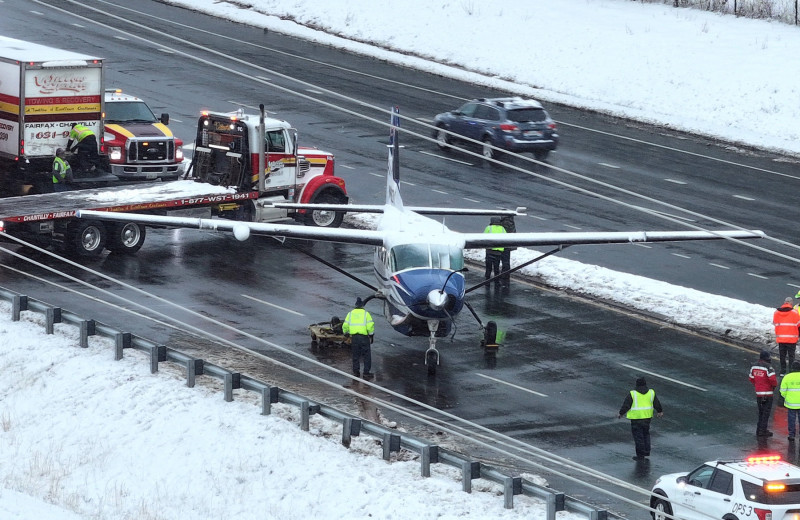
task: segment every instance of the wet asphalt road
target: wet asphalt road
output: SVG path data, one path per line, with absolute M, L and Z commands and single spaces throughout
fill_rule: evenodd
M 495 319 L 508 336 L 494 360 L 479 349 L 480 332 L 468 313 L 462 313 L 454 341 L 439 340 L 443 364 L 435 378 L 427 378 L 423 361 L 425 339 L 401 337 L 380 320 L 373 350 L 377 384 L 646 488 L 662 473 L 691 469 L 703 461 L 721 457 L 740 457 L 758 448 L 754 438 L 755 405 L 746 375 L 754 354 L 741 348 L 690 334 L 584 301 L 538 289 L 517 280 L 507 292 L 493 287 L 476 291 L 470 301 L 483 320 Z M 241 244 L 229 237 L 186 231 L 152 231 L 137 257 L 108 256 L 86 263 L 98 270 L 329 365 L 349 372 L 349 354 L 341 349 L 311 349 L 307 325 L 345 314 L 364 289 L 306 257 L 261 237 Z M 37 41 L 108 56 L 108 85 L 120 85 L 148 99 L 156 112 L 171 112 L 174 131 L 190 140 L 199 108 L 235 109 L 234 101 L 256 106 L 260 101 L 299 128 L 303 142 L 336 152 L 338 171 L 347 181 L 355 202 L 380 202 L 383 184 L 379 176 L 385 168 L 385 129 L 248 82 L 233 82 L 218 70 L 177 57 L 135 41 L 110 38 L 108 32 L 90 25 L 78 32 L 53 14 L 31 15 L 28 1 L 6 0 L 0 20 L 1 34 L 26 39 L 38 23 Z M 619 142 L 584 128 L 598 128 L 764 168 L 792 173 L 795 167 L 766 154 L 743 156 L 699 140 L 554 105 L 548 109 L 560 121 L 563 144 L 550 163 L 638 189 L 643 186 L 651 195 L 792 239 L 799 208 L 783 195 L 787 183 L 742 167 Z M 404 196 L 415 204 L 529 206 L 539 218 L 519 219 L 520 230 L 664 228 L 663 222 L 519 174 L 475 165 L 467 166 L 420 153 L 437 151 L 434 145 L 411 137 L 403 141 Z M 318 46 L 143 1 L 150 11 L 204 28 L 431 88 L 448 96 L 379 83 L 303 63 L 205 36 L 206 41 L 229 55 L 265 64 L 383 106 L 400 103 L 403 113 L 421 117 L 458 106 L 460 99 L 499 93 Z M 725 244 L 683 244 L 679 246 L 569 248 L 564 256 L 763 304 L 781 301 L 796 268 Z M 184 333 L 139 319 L 0 268 L 0 285 L 172 346 L 190 348 L 199 341 Z M 617 409 L 637 376 L 643 373 L 658 393 L 667 413 L 653 424 L 653 457 L 645 466 L 629 459 L 634 451 L 627 422 L 616 418 Z M 311 250 L 370 280 L 370 253 L 355 246 L 314 244 Z M 268 353 L 265 347 L 158 302 L 148 302 L 151 309 Z M 615 510 L 631 510 L 593 491 L 580 490 L 550 475 L 552 486 Z M 786 451 L 784 410 L 776 412 L 775 436 L 768 447 Z M 188 40 L 197 37 L 198 32 L 142 19 Z M 90 276 L 113 292 L 142 302 L 144 298 Z M 484 221 L 447 222 L 457 229 L 483 229 Z M 662 181 L 667 176 L 697 183 L 686 190 Z M 313 372 L 320 370 L 281 352 L 274 355 Z M 751 204 L 732 200 L 731 193 L 760 194 Z M 734 267 L 727 271 L 709 267 L 709 261 Z M 601 168 L 603 162 L 621 165 L 618 169 Z M 477 284 L 479 275 L 472 271 L 467 280 Z M 3 255 L 3 264 L 21 265 Z M 454 153 L 449 158 L 472 159 Z M 748 271 L 768 278 L 748 277 Z

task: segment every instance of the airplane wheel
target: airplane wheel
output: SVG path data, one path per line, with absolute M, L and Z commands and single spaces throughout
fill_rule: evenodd
M 433 376 L 436 374 L 437 366 L 437 357 L 436 353 L 432 352 L 428 352 L 426 356 L 426 360 L 427 372 L 429 376 Z

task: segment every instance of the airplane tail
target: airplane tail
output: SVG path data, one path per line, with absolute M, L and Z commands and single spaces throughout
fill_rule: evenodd
M 400 127 L 399 112 L 399 107 L 396 106 L 391 109 L 392 112 L 390 120 L 391 127 L 390 132 L 388 161 L 386 204 L 402 209 L 403 205 L 399 189 L 400 175 L 399 166 L 399 132 L 396 130 Z

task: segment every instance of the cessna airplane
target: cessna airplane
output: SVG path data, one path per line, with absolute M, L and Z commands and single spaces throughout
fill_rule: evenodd
M 745 239 L 764 237 L 761 231 L 733 230 L 713 231 L 601 232 L 568 232 L 495 234 L 455 232 L 426 215 L 524 215 L 523 208 L 508 210 L 441 208 L 404 206 L 399 192 L 399 146 L 396 130 L 399 126 L 399 117 L 394 107 L 391 122 L 389 157 L 385 204 L 381 206 L 365 205 L 346 205 L 347 212 L 381 213 L 375 230 L 327 228 L 281 224 L 244 222 L 221 219 L 204 219 L 80 210 L 77 217 L 141 223 L 161 226 L 232 232 L 238 240 L 247 240 L 251 233 L 276 237 L 360 244 L 374 246 L 374 270 L 378 288 L 345 273 L 376 292 L 367 299 L 378 298 L 383 300 L 385 317 L 394 329 L 407 336 L 428 335 L 429 344 L 425 357 L 429 375 L 434 375 L 439 361 L 436 339 L 450 334 L 454 319 L 466 305 L 482 327 L 480 320 L 465 299 L 466 294 L 476 287 L 465 289 L 464 249 L 522 246 L 557 246 L 553 250 L 523 265 L 515 267 L 514 271 L 570 245 L 699 240 L 730 238 Z M 276 207 L 342 211 L 342 205 L 306 204 L 281 204 Z M 496 326 L 491 321 L 485 328 L 484 345 L 495 344 Z M 332 263 L 321 261 L 338 270 Z

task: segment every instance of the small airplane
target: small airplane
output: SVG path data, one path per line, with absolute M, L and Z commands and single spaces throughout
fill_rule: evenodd
M 177 227 L 232 232 L 238 240 L 247 240 L 251 234 L 271 236 L 281 240 L 287 238 L 369 245 L 375 247 L 373 264 L 377 283 L 376 287 L 311 254 L 316 259 L 358 281 L 375 292 L 365 300 L 376 298 L 383 300 L 385 318 L 395 330 L 407 336 L 428 336 L 429 342 L 425 357 L 429 375 L 434 375 L 439 362 L 436 340 L 449 334 L 460 311 L 466 306 L 484 330 L 483 346 L 495 344 L 496 325 L 490 321 L 485 327 L 465 298 L 468 293 L 492 280 L 484 281 L 468 290 L 465 285 L 464 249 L 523 246 L 557 246 L 552 250 L 507 272 L 512 272 L 572 245 L 701 240 L 730 238 L 747 239 L 764 237 L 764 232 L 745 230 L 628 232 L 462 233 L 454 231 L 426 215 L 513 216 L 524 215 L 525 207 L 512 210 L 441 208 L 404 206 L 399 189 L 399 112 L 395 106 L 392 111 L 385 205 L 346 205 L 346 212 L 381 213 L 375 230 L 310 227 L 288 224 L 257 223 L 219 219 L 205 219 L 81 210 L 76 215 L 81 218 L 134 222 L 164 227 Z M 278 208 L 299 208 L 342 211 L 342 205 L 275 203 Z

